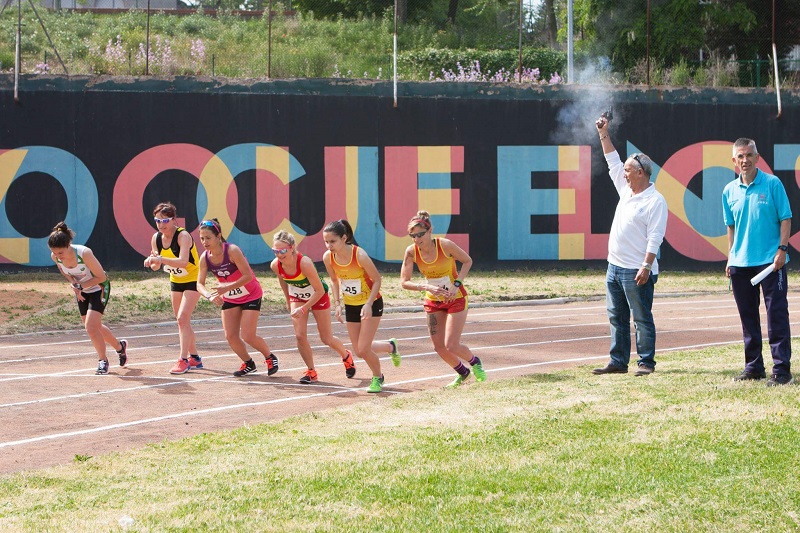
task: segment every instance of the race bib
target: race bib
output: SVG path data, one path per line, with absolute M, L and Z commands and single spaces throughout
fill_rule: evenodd
M 306 287 L 298 287 L 294 285 L 289 284 L 288 288 L 290 296 L 300 300 L 308 301 L 315 293 L 314 288 L 310 285 Z
M 237 299 L 241 298 L 250 294 L 248 290 L 243 286 L 231 290 L 225 293 L 225 297 L 229 299 Z
M 186 273 L 187 272 L 183 269 L 179 267 L 174 267 L 167 265 L 163 265 L 163 270 L 169 274 L 171 275 L 180 276 Z
M 361 292 L 361 279 L 342 279 L 341 284 L 343 293 L 349 296 L 358 296 Z
M 445 276 L 446 277 L 434 278 L 427 278 L 427 284 L 435 286 L 446 290 L 450 290 L 451 281 L 449 277 Z

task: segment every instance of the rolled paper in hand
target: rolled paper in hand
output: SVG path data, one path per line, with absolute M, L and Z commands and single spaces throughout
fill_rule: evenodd
M 767 276 L 773 272 L 773 265 L 771 264 L 766 267 L 758 274 L 750 280 L 752 286 L 755 286 L 765 279 Z

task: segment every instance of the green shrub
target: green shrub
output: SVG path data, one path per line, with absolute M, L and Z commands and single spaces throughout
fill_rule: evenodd
M 6 50 L 0 49 L 0 71 L 7 70 L 13 67 L 15 63 L 15 55 L 13 51 Z
M 693 81 L 692 70 L 685 60 L 682 58 L 679 63 L 671 67 L 666 70 L 666 80 L 667 84 L 675 86 L 684 86 L 691 85 Z

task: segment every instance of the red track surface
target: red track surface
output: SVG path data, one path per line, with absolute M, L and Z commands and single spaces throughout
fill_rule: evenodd
M 385 314 L 377 339 L 398 338 L 403 359 L 402 367 L 394 368 L 388 358 L 381 359 L 386 382 L 383 394 L 367 394 L 370 375 L 364 361 L 357 360 L 358 373 L 354 379 L 347 379 L 337 354 L 311 337 L 320 382 L 307 386 L 297 383 L 304 370 L 288 317 L 263 317 L 259 330 L 280 360 L 280 372 L 268 378 L 262 358 L 254 356 L 260 372 L 241 379 L 230 375 L 240 364 L 227 345 L 219 322 L 198 324 L 195 328 L 205 369 L 173 377 L 168 373 L 178 355 L 177 327 L 171 324 L 115 328 L 115 334 L 129 341 L 127 368 L 116 367 L 116 354 L 109 349 L 110 375 L 95 377 L 96 358 L 84 331 L 0 337 L 0 474 L 71 462 L 76 455 L 98 455 L 140 447 L 147 443 L 267 422 L 306 412 L 332 408 L 356 402 L 379 401 L 381 397 L 443 387 L 455 377 L 452 371 L 432 350 L 422 312 Z M 491 380 L 551 371 L 560 367 L 584 364 L 599 366 L 607 361 L 609 330 L 604 301 L 471 308 L 463 339 L 482 360 Z M 657 298 L 653 307 L 658 331 L 657 361 L 667 359 L 670 351 L 741 342 L 741 327 L 731 294 L 708 296 Z M 790 295 L 790 317 L 800 317 L 800 296 Z M 334 324 L 335 333 L 347 343 L 344 325 Z M 731 377 L 742 368 L 730 368 Z

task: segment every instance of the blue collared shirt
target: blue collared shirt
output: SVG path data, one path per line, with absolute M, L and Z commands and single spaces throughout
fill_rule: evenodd
M 750 185 L 745 185 L 740 176 L 725 186 L 722 196 L 724 221 L 727 226 L 733 226 L 734 230 L 733 244 L 730 252 L 728 266 L 751 267 L 765 265 L 773 262 L 780 243 L 780 229 L 781 221 L 792 218 L 792 214 L 787 194 L 780 179 L 757 168 L 756 177 Z

